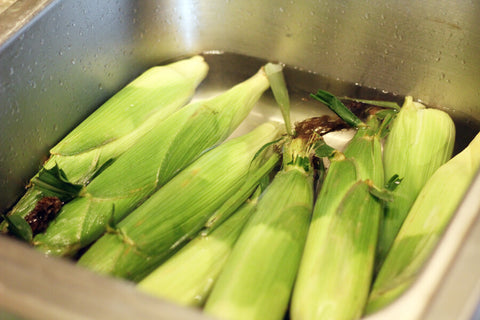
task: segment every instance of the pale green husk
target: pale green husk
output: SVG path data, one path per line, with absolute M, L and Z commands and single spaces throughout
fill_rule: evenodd
M 209 148 L 213 147 L 225 140 L 244 119 L 269 85 L 262 68 L 255 75 L 221 94 L 207 100 L 193 102 L 173 114 L 141 138 L 138 142 L 91 182 L 85 189 L 81 197 L 77 198 L 63 207 L 59 215 L 44 233 L 36 236 L 33 241 L 37 248 L 49 254 L 70 255 L 91 243 L 101 236 L 110 220 L 117 223 L 138 205 Z
M 301 160 L 291 162 L 279 172 L 261 196 L 256 211 L 243 230 L 216 283 L 213 288 L 210 296 L 207 300 L 204 310 L 207 314 L 215 316 L 221 319 L 282 319 L 286 311 L 303 248 L 310 219 L 313 205 L 313 186 L 312 171 L 305 171 L 305 162 Z M 292 154 L 293 148 L 286 153 Z M 296 164 L 302 162 L 302 167 Z M 302 155 L 306 156 L 303 150 Z
M 380 201 L 369 192 L 372 185 L 381 186 L 384 181 L 380 139 L 376 132 L 377 127 L 373 117 L 367 126 L 360 126 L 357 133 L 346 149 L 344 154 L 337 152 L 331 159 L 331 163 L 316 202 L 310 227 L 293 294 L 290 314 L 292 319 L 356 319 L 360 317 L 367 299 L 373 272 L 374 259 L 382 207 Z
M 116 94 L 71 132 L 50 151 L 52 156 L 45 165 L 48 169 L 56 163 L 64 170 L 69 180 L 76 183 L 86 179 L 85 173 L 99 167 L 110 158 L 116 157 L 132 146 L 141 137 L 170 115 L 188 102 L 194 94 L 195 89 L 208 73 L 208 66 L 202 57 L 196 56 L 189 59 L 183 60 L 164 66 L 153 67 L 145 72 Z
M 266 149 L 255 158 L 257 151 L 265 144 L 278 138 L 280 127 L 277 123 L 265 123 L 246 135 L 230 140 L 206 153 L 196 161 L 183 170 L 116 226 L 114 231 L 106 234 L 96 242 L 92 246 L 79 260 L 79 264 L 101 273 L 137 281 L 141 280 L 198 233 L 212 214 L 243 185 L 250 171 L 258 169 L 268 157 L 278 155 L 269 155 L 270 149 Z
M 275 99 L 280 108 L 284 121 L 287 133 L 287 134 L 292 135 L 294 134 L 290 118 L 290 101 L 286 84 L 283 72 L 283 67 L 279 64 L 267 63 L 265 66 L 265 71 L 270 83 L 270 86 Z
M 451 158 L 455 140 L 455 126 L 453 121 L 447 113 L 437 109 L 426 108 L 420 103 L 412 101 L 412 97 L 406 97 L 404 104 L 393 123 L 391 130 L 386 140 L 384 150 L 385 179 L 387 180 L 397 173 L 401 181 L 393 192 L 394 200 L 386 203 L 383 223 L 380 232 L 376 266 L 381 265 L 393 241 L 418 194 L 430 176 L 443 164 Z
M 439 240 L 459 204 L 463 198 L 471 182 L 480 168 L 480 134 L 478 134 L 471 143 L 460 153 L 443 165 L 428 179 L 411 208 L 374 282 L 367 307 L 367 313 L 371 313 L 387 305 L 405 291 L 412 283 Z
M 244 225 L 254 211 L 258 199 L 258 195 L 244 204 L 230 217 L 210 233 L 199 235 L 145 278 L 137 284 L 139 289 L 152 295 L 186 306 L 202 306 L 210 292 Z

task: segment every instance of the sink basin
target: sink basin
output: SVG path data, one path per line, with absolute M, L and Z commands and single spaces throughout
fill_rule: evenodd
M 464 148 L 480 128 L 480 44 L 478 22 L 480 3 L 468 1 L 443 2 L 425 1 L 406 4 L 394 1 L 315 1 L 281 0 L 276 1 L 228 0 L 126 1 L 18 0 L 0 8 L 0 209 L 3 214 L 14 204 L 52 146 L 107 99 L 148 67 L 197 54 L 203 54 L 211 67 L 208 77 L 199 89 L 196 98 L 211 95 L 249 76 L 266 61 L 277 61 L 286 65 L 285 75 L 292 97 L 292 109 L 294 120 L 327 112 L 306 99 L 309 93 L 321 88 L 337 94 L 372 99 L 390 99 L 402 102 L 404 95 L 410 95 L 429 106 L 446 110 L 457 123 L 456 152 Z M 25 245 L 0 235 L 0 315 L 29 319 L 111 319 L 208 319 L 197 310 L 182 308 L 141 294 L 128 282 L 99 276 L 76 266 L 69 260 L 44 256 Z M 392 304 L 364 319 L 471 319 L 480 300 L 480 172 L 474 181 L 436 249 L 411 288 Z M 281 119 L 272 97 L 267 93 L 237 133 L 248 129 L 266 119 Z

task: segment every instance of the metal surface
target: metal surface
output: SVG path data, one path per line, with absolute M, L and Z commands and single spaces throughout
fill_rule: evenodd
M 65 259 L 49 258 L 9 239 L 2 239 L 0 254 L 0 271 L 2 275 L 0 285 L 0 293 L 1 299 L 0 308 L 5 309 L 12 314 L 17 314 L 26 319 L 161 319 L 169 320 L 184 319 L 205 319 L 198 311 L 187 309 L 180 309 L 173 305 L 153 298 L 139 292 L 132 284 L 100 276 L 79 268 Z
M 36 15 L 44 9 L 52 0 L 0 0 L 0 43 L 4 42 L 16 33 L 23 27 L 34 19 Z
M 480 215 L 474 215 L 469 208 L 480 206 L 480 179 L 477 179 L 466 198 L 462 207 L 458 209 L 466 211 L 457 215 L 457 219 L 452 222 L 444 238 L 439 250 L 447 251 L 446 254 L 454 259 L 450 264 L 432 301 L 425 313 L 423 319 L 428 320 L 468 319 L 474 312 L 476 308 L 480 308 L 479 300 L 480 294 L 480 278 L 477 273 L 471 271 L 479 268 L 480 220 Z M 474 319 L 480 319 L 480 313 L 478 313 Z M 430 264 L 434 266 L 435 262 L 432 258 Z M 462 218 L 467 219 L 467 221 L 461 221 Z M 452 251 L 456 253 L 448 252 L 447 250 Z M 466 227 L 471 230 L 465 230 Z M 452 239 L 456 237 L 456 241 Z
M 4 11 L 16 1 L 17 0 L 0 0 L 0 13 L 2 13 Z
M 18 0 L 0 13 L 0 209 L 3 213 L 21 195 L 24 185 L 39 166 L 48 149 L 112 94 L 148 67 L 166 61 L 201 52 L 210 52 L 211 71 L 197 97 L 209 95 L 248 76 L 265 60 L 281 61 L 291 67 L 286 73 L 292 96 L 294 117 L 300 118 L 322 112 L 303 99 L 307 93 L 321 87 L 338 94 L 356 95 L 367 98 L 387 97 L 396 99 L 408 94 L 430 105 L 444 108 L 462 124 L 459 128 L 457 148 L 461 150 L 478 130 L 480 121 L 480 35 L 477 18 L 480 14 L 480 2 L 463 0 L 459 1 L 313 1 L 281 0 L 277 1 L 227 0 L 198 1 L 193 0 L 147 1 L 110 0 L 96 1 L 52 0 Z M 26 318 L 85 318 L 160 317 L 182 319 L 203 318 L 197 313 L 167 305 L 139 294 L 128 284 L 95 276 L 62 260 L 42 258 L 38 253 L 0 236 L 0 308 L 4 314 L 14 313 Z M 480 252 L 478 248 L 480 205 L 478 198 L 480 181 L 478 176 L 435 253 L 412 288 L 392 305 L 368 319 L 470 319 L 480 298 Z M 267 94 L 240 130 L 244 130 L 265 119 L 280 117 Z M 215 54 L 229 51 L 237 54 Z

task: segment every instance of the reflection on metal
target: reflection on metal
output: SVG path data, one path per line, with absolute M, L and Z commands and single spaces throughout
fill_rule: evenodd
M 0 0 L 0 14 L 6 10 L 7 10 L 7 8 L 11 6 L 16 0 Z

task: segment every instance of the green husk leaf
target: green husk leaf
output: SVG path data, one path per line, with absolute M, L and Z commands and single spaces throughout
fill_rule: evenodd
M 50 168 L 42 167 L 36 176 L 31 179 L 30 186 L 27 191 L 12 210 L 7 213 L 7 217 L 12 217 L 11 222 L 18 226 L 9 226 L 9 219 L 6 219 L 0 223 L 0 232 L 5 233 L 11 233 L 11 228 L 22 230 L 26 229 L 23 224 L 22 220 L 28 225 L 25 219 L 35 208 L 37 204 L 42 198 L 49 197 L 56 197 L 63 202 L 67 202 L 76 197 L 83 191 L 83 184 L 72 183 L 68 178 L 63 170 L 56 164 Z M 23 236 L 21 235 L 17 238 L 24 239 L 28 242 L 32 241 L 31 236 L 26 234 Z M 24 233 L 24 231 L 14 231 L 14 233 Z M 20 219 L 12 218 L 17 215 Z M 32 230 L 29 225 L 30 232 Z
M 276 101 L 280 107 L 283 118 L 285 123 L 286 129 L 288 135 L 293 136 L 294 134 L 292 127 L 290 115 L 290 102 L 288 92 L 283 73 L 283 67 L 279 64 L 267 63 L 265 66 L 265 71 L 270 83 L 270 86 Z
M 316 141 L 314 145 L 315 156 L 320 157 L 318 158 L 326 157 L 330 157 L 335 153 L 335 149 L 326 144 L 324 140 L 322 139 L 320 139 Z
M 370 100 L 366 99 L 362 99 L 347 97 L 340 97 L 339 99 L 343 100 L 347 100 L 364 103 L 367 104 L 380 107 L 385 108 L 393 109 L 398 111 L 401 107 L 395 102 L 390 101 Z
M 404 178 L 400 178 L 398 174 L 394 174 L 386 183 L 385 188 L 388 190 L 393 192 L 399 185 L 403 179 Z
M 283 139 L 284 138 L 280 138 L 273 141 L 267 143 L 259 149 L 254 157 L 254 159 L 255 159 L 260 155 L 268 148 L 275 145 L 279 144 Z
M 29 243 L 32 241 L 33 235 L 32 229 L 25 219 L 17 215 L 12 215 L 14 216 L 4 216 L 5 220 L 8 224 L 8 230 L 9 234 Z
M 349 125 L 353 127 L 357 128 L 364 123 L 352 112 L 336 97 L 332 94 L 324 90 L 318 90 L 316 94 L 310 94 L 311 97 L 323 103 L 339 116 L 343 120 Z
M 384 172 L 382 162 L 381 140 L 377 134 L 377 130 L 368 125 L 358 129 L 358 130 L 354 137 L 347 146 L 344 152 L 345 156 L 355 163 L 357 174 L 357 180 L 372 180 L 374 185 L 381 186 L 384 184 Z
M 93 180 L 107 168 L 116 160 L 114 159 L 110 159 L 106 161 L 97 168 L 93 170 L 91 174 L 85 176 L 85 178 L 89 181 Z
M 68 201 L 75 197 L 79 194 L 83 187 L 83 185 L 70 182 L 65 173 L 57 164 L 50 169 L 42 168 L 38 174 L 32 179 L 32 183 L 39 189 L 48 194 L 52 193 L 58 195 L 59 199 L 63 201 Z
M 396 112 L 392 112 L 389 110 L 384 110 L 377 112 L 375 115 L 375 117 L 382 120 L 378 132 L 379 137 L 382 139 L 386 138 L 390 132 L 390 125 L 397 115 Z
M 109 233 L 115 233 L 117 228 L 115 221 L 115 204 L 112 204 L 112 207 L 110 216 L 106 225 L 106 232 Z
M 54 196 L 56 195 L 52 192 L 51 194 L 47 189 L 40 190 L 33 185 L 29 188 L 27 190 L 24 196 L 22 196 L 20 200 L 15 205 L 13 209 L 6 214 L 9 216 L 17 215 L 24 218 L 34 209 L 38 201 L 40 201 L 43 197 Z M 0 232 L 4 233 L 8 233 L 8 224 L 6 220 L 3 220 L 0 224 Z
M 372 183 L 368 183 L 370 189 L 370 193 L 376 198 L 385 202 L 390 202 L 394 201 L 394 197 L 392 194 L 392 192 L 385 188 L 386 189 L 382 189 L 376 186 Z

